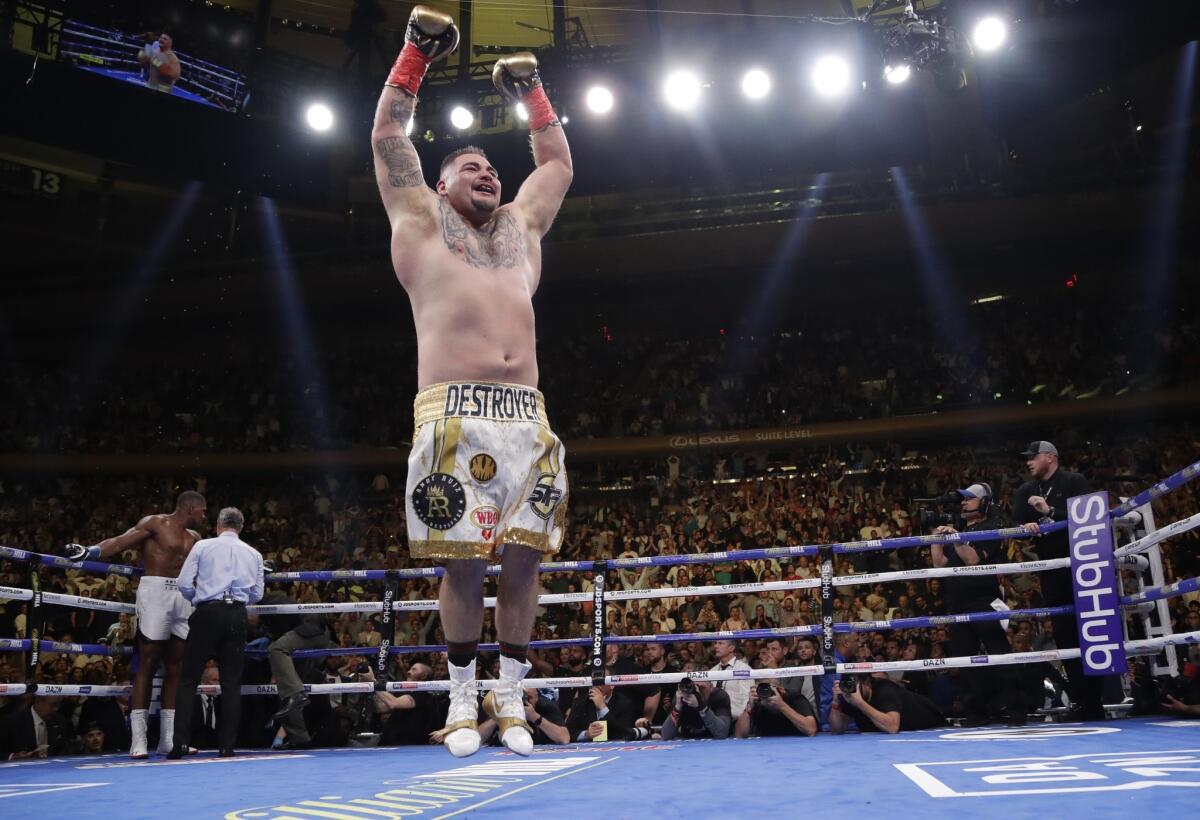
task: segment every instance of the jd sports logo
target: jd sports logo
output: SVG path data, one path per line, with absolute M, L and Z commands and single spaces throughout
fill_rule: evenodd
M 444 473 L 432 473 L 420 481 L 413 490 L 411 498 L 416 515 L 429 528 L 441 531 L 449 530 L 460 521 L 465 512 L 466 502 L 465 495 L 462 485 L 454 476 Z
M 562 497 L 563 492 L 554 486 L 556 475 L 543 473 L 539 477 L 532 492 L 527 500 L 533 512 L 542 519 L 548 520 Z

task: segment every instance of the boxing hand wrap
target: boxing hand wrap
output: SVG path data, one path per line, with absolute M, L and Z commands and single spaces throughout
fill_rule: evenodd
M 552 124 L 558 124 L 558 119 L 542 86 L 538 84 L 530 93 L 526 95 L 523 101 L 528 113 L 531 131 L 538 131 Z
M 403 89 L 413 96 L 416 96 L 424 76 L 432 61 L 412 43 L 406 43 L 391 70 L 385 84 Z
M 459 42 L 459 32 L 450 16 L 428 7 L 417 5 L 411 13 L 405 35 L 406 43 L 390 72 L 386 84 L 401 88 L 415 97 L 429 64 L 455 51 Z

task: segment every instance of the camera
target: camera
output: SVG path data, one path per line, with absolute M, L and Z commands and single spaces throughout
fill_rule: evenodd
M 694 695 L 697 691 L 694 681 L 690 678 L 686 677 L 679 681 L 678 690 L 682 695 Z
M 774 693 L 774 688 L 770 683 L 764 682 L 758 683 L 756 688 L 757 696 L 761 701 L 772 697 Z
M 358 674 L 364 674 L 370 671 L 370 665 L 366 661 L 362 662 L 356 667 L 355 672 Z
M 839 680 L 839 687 L 843 695 L 849 695 L 857 691 L 858 685 L 858 678 L 854 675 L 843 674 Z
M 650 728 L 638 727 L 634 727 L 627 733 L 624 739 L 633 741 L 640 740 L 645 740 L 650 738 L 651 732 Z
M 944 525 L 954 526 L 957 518 L 957 512 L 953 513 L 946 512 L 947 507 L 957 511 L 962 500 L 956 491 L 934 497 L 926 498 L 917 498 L 911 499 L 920 505 L 917 510 L 917 521 L 919 530 L 923 531 Z

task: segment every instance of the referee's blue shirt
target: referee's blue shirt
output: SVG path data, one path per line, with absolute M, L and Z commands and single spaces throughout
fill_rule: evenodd
M 194 604 L 223 599 L 226 592 L 233 601 L 244 603 L 257 603 L 264 593 L 263 558 L 259 552 L 241 540 L 236 532 L 226 529 L 215 538 L 198 541 L 188 554 L 177 580 L 178 589 L 183 596 Z

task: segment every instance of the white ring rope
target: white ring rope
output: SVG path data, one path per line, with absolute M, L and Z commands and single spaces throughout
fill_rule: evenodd
M 893 671 L 927 671 L 931 669 L 974 667 L 1043 662 L 1079 658 L 1080 649 L 1062 649 L 1045 651 L 889 662 L 855 662 L 837 664 L 838 673 L 855 673 Z M 707 681 L 754 680 L 824 675 L 825 669 L 819 665 L 770 669 L 695 670 L 691 672 L 649 673 L 605 676 L 607 685 L 636 685 L 677 683 L 684 678 Z M 115 696 L 131 694 L 131 686 L 69 685 L 37 684 L 35 694 L 46 696 Z M 1125 652 L 1130 655 L 1156 654 L 1167 646 L 1200 644 L 1200 630 L 1147 639 L 1125 642 Z M 308 684 L 304 690 L 310 694 L 356 693 L 371 694 L 377 691 L 375 682 Z M 524 688 L 580 688 L 594 685 L 590 676 L 552 678 L 526 678 L 521 683 Z M 450 680 L 387 682 L 385 687 L 388 692 L 449 691 Z M 241 692 L 245 695 L 271 695 L 278 693 L 274 684 L 242 685 Z M 25 684 L 0 684 L 0 695 L 24 695 L 31 688 Z M 221 694 L 219 685 L 201 685 L 196 690 L 202 694 Z M 492 690 L 500 683 L 496 680 L 476 681 L 478 690 Z
M 897 581 L 947 577 L 962 575 L 1002 575 L 1044 571 L 1070 567 L 1070 558 L 1058 558 L 1025 562 L 1004 564 L 974 565 L 958 567 L 929 568 L 833 577 L 833 586 L 848 586 L 869 583 L 887 583 Z
M 1124 556 L 1143 553 L 1163 541 L 1185 533 L 1200 526 L 1200 512 L 1190 517 L 1174 522 L 1155 531 L 1114 551 L 1114 556 L 1119 558 Z

